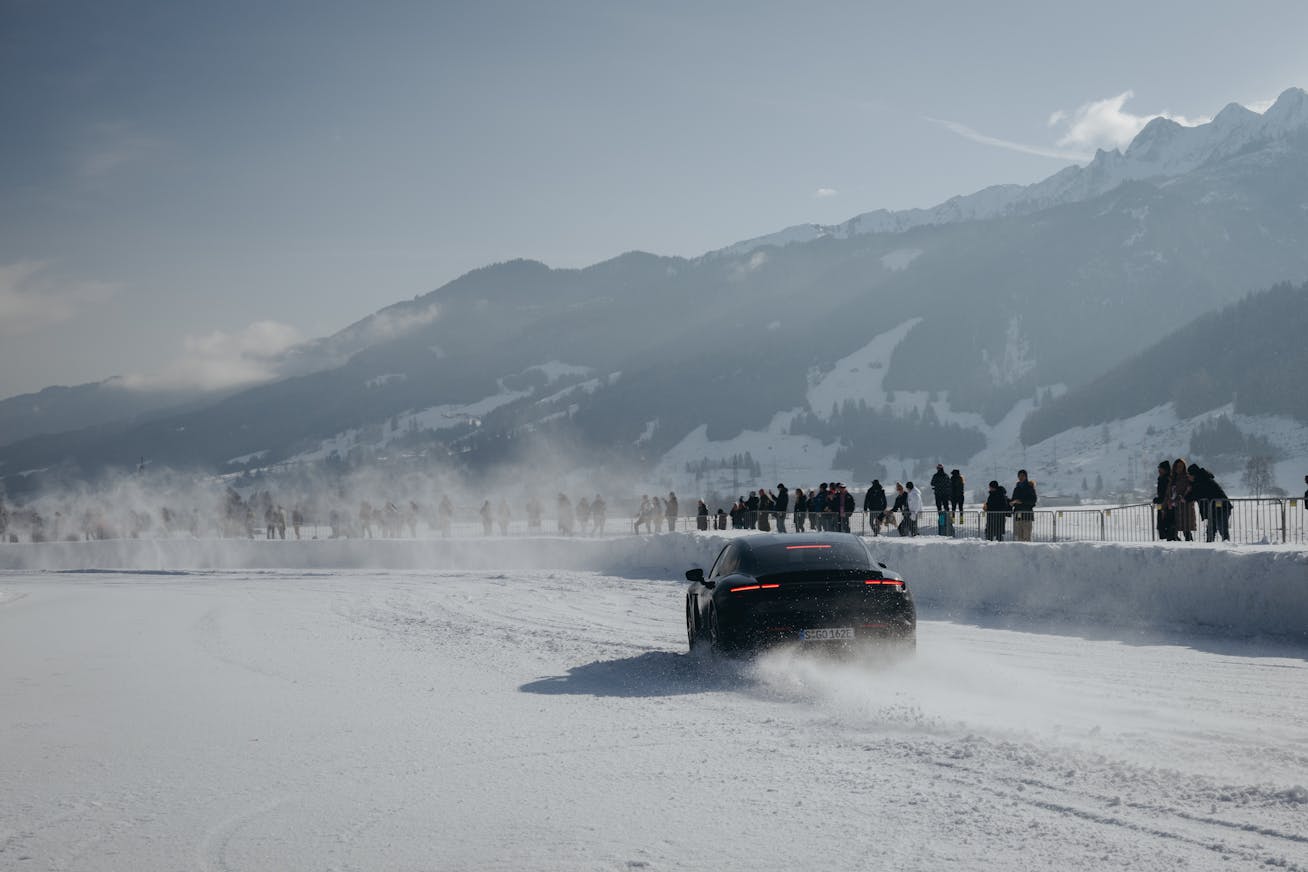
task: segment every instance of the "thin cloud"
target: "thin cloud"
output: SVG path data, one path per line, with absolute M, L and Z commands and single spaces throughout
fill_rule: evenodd
M 87 180 L 101 179 L 129 166 L 150 158 L 163 148 L 164 143 L 143 133 L 133 124 L 121 121 L 96 123 L 89 128 L 85 141 L 73 156 L 74 168 L 79 176 Z
M 1276 101 L 1275 97 L 1270 99 L 1261 100 L 1243 104 L 1246 108 L 1259 114 L 1264 114 Z
M 840 192 L 836 189 L 827 187 L 819 187 L 814 191 L 813 196 L 816 198 L 829 198 L 837 196 Z
M 1125 103 L 1134 97 L 1133 91 L 1128 90 L 1114 96 L 1085 103 L 1074 110 L 1058 110 L 1049 117 L 1048 126 L 1062 130 L 1056 144 L 1061 147 L 1108 150 L 1125 148 L 1150 120 L 1159 117 L 1167 118 L 1184 126 L 1194 126 L 1211 121 L 1208 117 L 1191 118 L 1166 112 L 1147 115 L 1137 115 L 1124 109 Z
M 948 120 L 926 117 L 926 120 L 939 125 L 962 137 L 978 143 L 1042 157 L 1079 162 L 1089 161 L 1092 155 L 1083 152 L 1052 148 L 1016 142 L 986 135 L 966 125 Z
M 299 330 L 292 326 L 264 319 L 234 333 L 216 331 L 198 336 L 186 335 L 183 340 L 183 355 L 158 373 L 129 375 L 122 378 L 120 384 L 124 387 L 137 390 L 166 389 L 186 389 L 215 390 L 256 384 L 278 378 L 281 355 L 303 339 Z
M 63 279 L 52 275 L 47 262 L 27 260 L 0 266 L 0 336 L 15 336 L 27 334 L 74 318 L 87 309 L 105 302 L 115 293 L 119 286 L 108 282 Z

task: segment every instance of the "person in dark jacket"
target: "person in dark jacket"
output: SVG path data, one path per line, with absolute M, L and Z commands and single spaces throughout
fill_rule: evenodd
M 1027 470 L 1023 469 L 1018 471 L 1018 480 L 1014 487 L 1010 501 L 1013 510 L 1014 524 L 1014 537 L 1016 541 L 1030 542 L 1032 534 L 1033 512 L 1037 502 L 1037 496 L 1034 482 L 1029 481 Z
M 1169 497 L 1171 477 L 1171 465 L 1166 461 L 1161 461 L 1158 465 L 1158 473 L 1154 505 L 1156 513 L 1156 522 L 1159 541 L 1173 541 L 1177 539 L 1173 518 L 1173 514 L 1169 507 Z
M 814 531 L 824 531 L 828 529 L 826 522 L 828 491 L 828 484 L 824 482 L 819 485 L 818 492 L 809 499 L 810 525 Z
M 771 531 L 771 525 L 770 521 L 772 516 L 773 500 L 771 496 L 766 489 L 760 488 L 757 492 L 757 511 L 756 515 L 757 527 L 760 531 Z
M 1194 503 L 1190 495 L 1191 483 L 1187 469 L 1187 465 L 1183 459 L 1177 458 L 1172 464 L 1169 494 L 1169 506 L 1173 512 L 1174 518 L 1173 522 L 1175 531 L 1183 535 L 1186 541 L 1193 541 L 1193 536 L 1197 523 Z
M 1011 507 L 1006 490 L 993 479 L 988 486 L 988 495 L 983 507 L 986 513 L 985 538 L 991 541 L 1003 541 L 1006 527 L 1006 520 Z
M 1224 541 L 1229 541 L 1229 520 L 1230 508 L 1227 495 L 1210 471 L 1192 463 L 1188 468 L 1188 473 L 1191 479 L 1191 499 L 1197 503 L 1200 516 L 1206 521 L 1206 542 L 1213 542 L 1218 534 Z
M 809 500 L 802 488 L 797 487 L 794 492 L 794 522 L 796 532 L 804 532 L 809 506 Z
M 957 515 L 958 523 L 963 522 L 963 509 L 965 498 L 965 481 L 959 469 L 952 469 L 950 476 L 950 512 Z
M 759 497 L 757 491 L 751 491 L 745 502 L 746 509 L 745 526 L 749 529 L 757 529 L 758 525 Z
M 868 513 L 868 519 L 874 536 L 879 536 L 887 508 L 887 499 L 884 489 L 879 480 L 874 479 L 865 495 L 863 506 L 864 512 Z
M 724 509 L 719 508 L 715 520 L 715 529 L 724 531 L 728 529 L 728 516 Z
M 930 480 L 930 484 L 935 501 L 937 513 L 945 512 L 949 510 L 950 490 L 950 479 L 944 470 L 943 464 L 937 464 L 936 471 Z
M 908 534 L 908 496 L 902 483 L 896 482 L 896 495 L 891 510 L 890 516 L 896 524 L 900 536 Z
M 677 520 L 679 512 L 679 505 L 675 492 L 669 492 L 668 496 L 664 504 L 664 512 L 667 524 L 668 532 L 675 532 Z
M 783 533 L 787 532 L 785 526 L 786 516 L 789 510 L 789 493 L 784 483 L 779 483 L 777 487 L 777 493 L 773 505 L 776 529 L 777 533 Z
M 707 531 L 709 528 L 709 509 L 704 501 L 700 499 L 697 505 L 697 529 L 700 531 Z

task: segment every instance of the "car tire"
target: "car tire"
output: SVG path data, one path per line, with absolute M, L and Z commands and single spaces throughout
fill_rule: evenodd
M 699 649 L 703 640 L 703 633 L 697 621 L 696 610 L 693 603 L 688 600 L 686 608 L 686 618 L 688 645 L 689 650 L 693 652 Z
M 716 608 L 711 606 L 709 612 L 707 622 L 707 634 L 711 650 L 716 654 L 729 654 L 734 648 L 728 641 L 720 624 Z

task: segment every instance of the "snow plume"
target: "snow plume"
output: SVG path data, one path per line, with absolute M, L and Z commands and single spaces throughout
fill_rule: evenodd
M 394 524 L 387 538 L 439 538 L 437 507 L 446 499 L 452 505 L 452 536 L 482 537 L 480 507 L 489 500 L 498 523 L 500 502 L 508 506 L 513 535 L 558 533 L 558 497 L 565 494 L 572 505 L 601 495 L 607 505 L 607 531 L 629 530 L 642 493 L 632 471 L 619 462 L 607 464 L 566 438 L 540 438 L 515 440 L 497 447 L 507 455 L 500 463 L 475 472 L 460 465 L 456 454 L 448 461 L 394 452 L 365 463 L 350 455 L 324 463 L 278 463 L 259 449 L 231 459 L 230 464 L 246 471 L 217 476 L 156 467 L 147 460 L 137 468 L 116 470 L 92 482 L 76 478 L 77 471 L 42 470 L 33 491 L 13 494 L 6 501 L 14 519 L 8 531 L 24 543 L 138 539 L 169 543 L 170 553 L 188 567 L 206 558 L 191 556 L 190 547 L 211 539 L 225 546 L 235 539 L 265 538 L 267 507 L 284 509 L 288 523 L 297 508 L 305 519 L 304 538 L 330 538 L 334 530 L 342 538 L 358 539 L 366 535 L 360 518 L 365 502 L 380 515 L 391 505 Z M 525 525 L 527 500 L 534 497 L 542 507 L 542 526 L 529 532 Z M 384 536 L 379 521 L 375 521 L 372 536 Z M 691 497 L 681 513 L 694 509 Z M 208 554 L 215 550 L 206 546 L 195 553 Z
M 200 337 L 188 335 L 183 338 L 183 354 L 158 373 L 128 375 L 120 381 L 125 388 L 142 390 L 161 389 L 185 389 L 216 390 L 254 384 L 276 378 L 279 374 L 279 356 L 303 340 L 296 327 L 269 320 L 255 322 L 234 334 L 216 330 Z
M 1133 91 L 1128 90 L 1114 96 L 1085 103 L 1073 110 L 1060 110 L 1053 113 L 1048 120 L 1048 126 L 1061 132 L 1056 144 L 1060 147 L 1089 150 L 1102 148 L 1108 150 L 1125 148 L 1148 122 L 1160 116 L 1186 126 L 1195 126 L 1211 121 L 1208 117 L 1189 118 L 1164 111 L 1148 115 L 1137 115 L 1124 109 L 1125 103 L 1134 97 Z
M 439 306 L 433 303 L 417 309 L 405 306 L 402 311 L 393 311 L 401 307 L 392 307 L 382 311 L 363 322 L 359 339 L 368 345 L 392 339 L 429 324 L 436 319 L 439 313 Z

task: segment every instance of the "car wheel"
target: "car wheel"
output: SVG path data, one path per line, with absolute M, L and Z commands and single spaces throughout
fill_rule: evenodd
M 702 639 L 702 634 L 696 620 L 695 609 L 693 604 L 688 600 L 686 610 L 686 622 L 688 642 L 688 646 L 691 651 L 695 651 L 698 647 Z
M 722 654 L 728 653 L 731 649 L 720 624 L 716 608 L 711 606 L 708 617 L 708 636 L 711 649 L 716 653 Z

